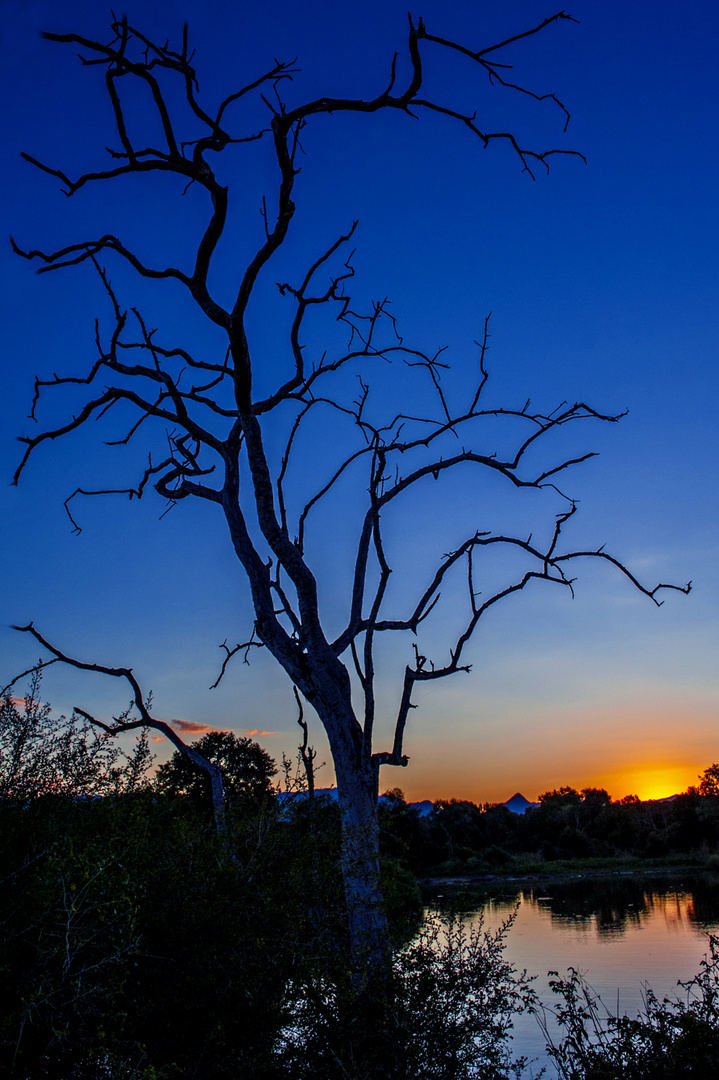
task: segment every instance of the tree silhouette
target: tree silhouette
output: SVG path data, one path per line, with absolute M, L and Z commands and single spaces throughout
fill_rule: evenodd
M 698 789 L 700 795 L 705 796 L 719 796 L 719 764 L 714 763 L 705 769 L 699 779 L 700 781 Z
M 224 794 L 230 805 L 248 801 L 257 803 L 271 794 L 271 778 L 277 771 L 273 760 L 261 746 L 249 738 L 236 736 L 232 731 L 213 731 L 205 734 L 193 744 L 193 748 L 206 759 L 214 763 L 222 771 Z M 156 784 L 159 790 L 174 796 L 185 795 L 196 800 L 204 800 L 211 796 L 208 786 L 206 772 L 194 765 L 184 752 L 176 750 L 169 761 L 158 767 Z
M 109 326 L 96 322 L 97 356 L 84 372 L 36 380 L 33 418 L 47 391 L 63 388 L 81 397 L 65 422 L 28 436 L 16 483 L 32 453 L 94 420 L 133 414 L 123 431 L 111 429 L 111 442 L 124 446 L 145 437 L 151 453 L 145 467 L 125 487 L 75 488 L 64 505 L 78 530 L 77 498 L 110 492 L 140 499 L 150 487 L 171 505 L 192 498 L 217 509 L 249 585 L 254 612 L 252 633 L 225 653 L 220 679 L 233 656 L 266 647 L 319 718 L 328 736 L 340 798 L 343 844 L 342 864 L 352 956 L 370 971 L 386 968 L 389 940 L 379 884 L 377 808 L 379 767 L 407 765 L 404 738 L 416 687 L 469 669 L 465 649 L 480 621 L 497 603 L 539 581 L 572 591 L 570 565 L 585 557 L 609 563 L 654 603 L 664 584 L 646 588 L 620 561 L 604 550 L 566 547 L 563 536 L 577 506 L 559 487 L 563 473 L 594 455 L 557 456 L 550 437 L 575 423 L 618 421 L 581 400 L 542 410 L 523 398 L 509 405 L 493 399 L 487 363 L 488 320 L 480 337 L 476 364 L 453 392 L 443 353 L 405 343 L 386 299 L 356 306 L 350 294 L 355 221 L 327 247 L 306 254 L 303 268 L 277 286 L 293 312 L 283 353 L 256 354 L 250 322 L 261 302 L 257 285 L 276 262 L 293 223 L 303 132 L 322 115 L 338 125 L 347 114 L 402 114 L 422 133 L 418 117 L 458 126 L 485 148 L 504 144 L 529 177 L 567 149 L 532 150 L 510 131 L 486 129 L 472 109 L 425 85 L 425 68 L 440 56 L 475 67 L 497 89 L 556 108 L 565 129 L 570 114 L 555 95 L 533 90 L 508 77 L 507 49 L 569 16 L 563 11 L 507 39 L 476 49 L 431 33 L 411 17 L 404 56 L 389 56 L 386 85 L 374 96 L 299 98 L 294 88 L 295 64 L 278 61 L 212 106 L 201 100 L 186 28 L 179 49 L 152 41 L 124 19 L 113 22 L 109 44 L 74 34 L 46 34 L 49 40 L 76 46 L 90 74 L 103 74 L 117 129 L 109 163 L 76 176 L 26 155 L 26 159 L 62 183 L 68 197 L 128 175 L 156 183 L 163 177 L 205 191 L 210 207 L 201 233 L 188 268 L 153 262 L 109 231 L 50 251 L 13 246 L 43 272 L 90 263 L 112 311 Z M 487 531 L 480 520 L 426 572 L 419 566 L 401 596 L 394 592 L 387 526 L 397 531 L 411 497 L 431 506 L 431 482 L 478 472 L 515 491 L 544 492 L 549 520 L 529 535 Z M 150 287 L 181 289 L 207 322 L 202 356 L 173 341 L 164 342 L 140 307 L 125 308 L 105 264 L 122 263 Z M 318 585 L 325 565 L 313 552 L 312 527 L 335 528 L 332 500 L 343 485 L 354 485 L 358 522 L 341 626 L 330 631 L 326 597 Z M 264 234 L 258 247 L 227 225 L 239 146 L 262 141 L 275 174 L 275 195 L 261 206 Z M 396 635 L 412 641 L 397 697 L 391 744 L 376 750 L 378 646 Z M 422 636 L 444 592 L 463 579 L 465 609 L 447 652 L 434 659 Z M 147 145 L 137 103 L 130 84 L 142 86 L 161 141 Z M 267 127 L 243 127 L 239 109 L 261 94 L 267 110 Z M 494 550 L 511 553 L 514 577 L 500 581 L 482 567 Z M 31 624 L 25 628 L 50 648 L 54 660 L 75 661 L 45 640 Z M 129 671 L 77 663 L 115 675 Z M 182 228 L 173 209 L 166 229 Z

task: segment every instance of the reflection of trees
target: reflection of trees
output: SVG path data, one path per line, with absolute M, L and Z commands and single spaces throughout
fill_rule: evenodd
M 442 896 L 433 898 L 432 907 L 437 910 L 452 910 L 469 919 L 482 909 L 492 918 L 509 913 L 518 903 L 530 905 L 549 914 L 553 930 L 570 929 L 608 938 L 622 935 L 629 929 L 637 929 L 654 918 L 664 919 L 668 924 L 687 924 L 703 932 L 716 929 L 719 924 L 719 874 L 701 874 L 678 883 L 676 877 L 653 877 L 630 876 L 613 879 L 602 878 L 546 883 L 522 890 L 516 888 L 498 889 L 496 881 L 492 886 L 464 888 L 460 892 L 444 886 Z
M 683 882 L 680 891 L 671 879 L 652 879 L 651 884 L 639 877 L 607 881 L 607 879 L 585 880 L 552 885 L 550 897 L 546 885 L 527 894 L 528 901 L 549 912 L 553 924 L 589 929 L 593 922 L 599 937 L 623 934 L 630 927 L 637 928 L 650 918 L 660 916 L 669 922 L 687 922 L 705 928 L 719 924 L 719 879 L 712 875 L 689 883 Z
M 587 926 L 593 921 L 599 935 L 623 933 L 628 923 L 638 925 L 647 914 L 644 889 L 641 883 L 636 879 L 609 881 L 605 879 L 584 880 L 553 885 L 551 899 L 541 901 L 540 906 L 548 907 L 553 922 L 576 926 Z
M 703 931 L 711 929 L 716 930 L 717 923 L 719 923 L 719 874 L 705 874 L 698 877 L 692 888 L 692 903 L 688 912 L 688 917 L 692 924 Z

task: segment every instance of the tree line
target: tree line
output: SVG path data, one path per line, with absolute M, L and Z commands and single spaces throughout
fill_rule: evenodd
M 380 813 L 386 850 L 405 861 L 417 875 L 468 874 L 496 873 L 521 863 L 532 864 L 536 869 L 559 860 L 628 858 L 656 860 L 671 856 L 698 856 L 719 861 L 719 767 L 713 765 L 704 771 L 699 784 L 669 800 L 640 801 L 635 795 L 614 801 L 604 789 L 563 787 L 541 794 L 537 807 L 530 807 L 522 814 L 513 813 L 503 804 L 482 804 L 453 799 L 436 801 L 430 814 L 423 816 L 404 800 L 401 790 L 386 793 Z

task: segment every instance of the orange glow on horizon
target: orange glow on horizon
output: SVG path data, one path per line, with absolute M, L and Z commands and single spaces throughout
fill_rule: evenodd
M 666 798 L 684 792 L 691 785 L 696 785 L 701 770 L 689 765 L 652 763 L 628 766 L 614 773 L 606 774 L 590 785 L 585 786 L 605 787 L 615 800 L 629 794 L 636 795 L 643 801 Z
M 431 775 L 406 776 L 406 781 L 395 785 L 402 788 L 408 801 L 447 799 L 454 798 L 468 800 L 478 804 L 505 801 L 518 791 L 531 801 L 537 801 L 540 794 L 564 786 L 573 787 L 577 790 L 592 787 L 606 789 L 614 802 L 628 795 L 635 795 L 642 801 L 667 798 L 685 791 L 692 785 L 697 785 L 705 764 L 642 760 L 616 769 L 593 773 L 568 765 L 561 773 L 547 770 L 546 774 L 528 768 L 518 769 L 506 777 L 493 777 L 491 783 L 483 783 L 478 791 L 476 779 L 456 771 L 450 775 L 438 775 L 438 769 Z M 380 782 L 380 791 L 394 786 Z
M 713 699 L 675 703 L 670 697 L 659 701 L 650 695 L 642 703 L 599 701 L 578 711 L 574 701 L 549 709 L 536 709 L 533 714 L 521 701 L 505 709 L 502 701 L 485 703 L 486 716 L 459 699 L 449 702 L 448 714 L 452 722 L 452 738 L 448 737 L 446 725 L 439 716 L 419 714 L 407 746 L 411 761 L 407 770 L 382 769 L 380 780 L 383 789 L 399 785 L 411 801 L 457 798 L 479 804 L 504 802 L 518 792 L 532 802 L 541 794 L 567 785 L 578 790 L 589 787 L 604 788 L 615 801 L 632 794 L 642 800 L 661 799 L 686 791 L 718 756 L 716 742 L 716 707 Z

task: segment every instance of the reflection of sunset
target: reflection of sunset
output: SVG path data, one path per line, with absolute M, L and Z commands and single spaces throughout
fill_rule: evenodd
M 696 919 L 693 894 L 677 894 L 673 896 L 650 895 L 645 897 L 646 906 L 651 909 L 653 914 L 661 915 L 668 930 L 678 931 L 686 924 L 696 923 Z
M 708 891 L 714 902 L 706 902 L 702 917 L 697 914 L 700 892 L 640 886 L 636 879 L 543 884 L 541 894 L 528 890 L 488 902 L 483 909 L 485 930 L 494 931 L 520 901 L 516 921 L 506 940 L 505 959 L 537 978 L 534 987 L 545 1007 L 556 1008 L 556 1000 L 549 990 L 547 973 L 550 969 L 564 978 L 570 966 L 584 973 L 594 992 L 598 994 L 610 1012 L 634 1015 L 642 1009 L 647 983 L 658 996 L 682 994 L 676 980 L 689 980 L 698 970 L 702 957 L 708 950 L 707 932 L 716 933 L 719 926 L 715 892 Z M 540 1031 L 529 1014 L 522 1015 L 514 1025 L 515 1048 L 535 1058 L 535 1064 L 549 1064 Z M 476 924 L 478 914 L 468 916 Z

